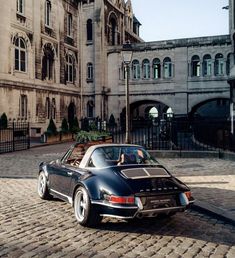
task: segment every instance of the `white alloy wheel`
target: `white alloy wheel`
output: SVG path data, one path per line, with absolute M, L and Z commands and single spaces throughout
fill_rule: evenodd
M 47 181 L 46 176 L 44 171 L 42 171 L 39 173 L 38 180 L 38 185 L 37 187 L 38 193 L 40 197 L 40 198 L 45 199 L 50 199 L 51 196 L 50 196 L 47 185 Z
M 76 218 L 80 224 L 86 224 L 87 220 L 88 220 L 88 216 L 90 207 L 90 202 L 89 197 L 86 190 L 82 187 L 81 187 L 77 190 L 74 201 L 74 206 L 75 214 Z

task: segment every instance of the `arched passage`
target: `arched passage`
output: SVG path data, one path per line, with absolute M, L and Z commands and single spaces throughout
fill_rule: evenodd
M 132 129 L 136 128 L 137 127 L 142 127 L 144 126 L 153 120 L 158 120 L 165 119 L 168 117 L 167 112 L 169 109 L 172 110 L 169 106 L 161 102 L 152 100 L 141 100 L 143 101 L 138 101 L 131 104 L 130 107 L 130 117 Z M 122 127 L 125 123 L 125 117 L 126 107 L 124 107 L 120 115 L 120 120 Z
M 210 99 L 199 103 L 193 107 L 190 113 L 190 117 L 193 118 L 211 118 L 224 119 L 226 120 L 230 115 L 230 105 L 229 107 L 230 100 L 227 98 L 213 98 L 215 99 Z

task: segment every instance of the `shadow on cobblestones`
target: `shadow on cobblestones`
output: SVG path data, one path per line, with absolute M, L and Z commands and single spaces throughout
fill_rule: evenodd
M 80 226 L 75 219 L 72 207 L 68 204 L 57 200 L 48 201 L 44 201 L 39 198 L 36 192 L 36 180 L 10 179 L 0 179 L 0 257 L 42 257 L 125 257 L 170 257 L 192 257 L 196 256 L 201 257 L 209 257 L 214 254 L 218 254 L 222 257 L 226 256 L 231 258 L 235 257 L 235 227 L 220 221 L 190 210 L 184 213 L 178 213 L 174 217 L 169 218 L 142 220 L 136 222 L 130 223 L 120 220 L 105 218 L 99 227 L 95 228 L 85 228 Z

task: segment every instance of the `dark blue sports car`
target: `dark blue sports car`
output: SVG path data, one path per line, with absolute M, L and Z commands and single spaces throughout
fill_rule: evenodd
M 154 217 L 163 214 L 170 216 L 179 211 L 183 211 L 189 207 L 194 201 L 189 188 L 183 183 L 174 177 L 147 152 L 143 147 L 135 145 L 115 144 L 101 144 L 88 146 L 83 144 L 74 144 L 61 159 L 47 163 L 41 163 L 39 168 L 38 185 L 38 194 L 43 199 L 49 199 L 52 197 L 56 197 L 70 203 L 74 208 L 75 215 L 78 222 L 84 226 L 91 226 L 100 222 L 104 216 L 114 217 L 128 220 L 133 218 Z

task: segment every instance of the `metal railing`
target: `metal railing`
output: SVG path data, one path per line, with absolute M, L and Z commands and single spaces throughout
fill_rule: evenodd
M 11 152 L 21 150 L 29 149 L 30 147 L 29 127 L 29 123 L 23 122 L 11 122 L 13 123 L 8 123 L 8 124 L 7 128 L 1 128 L 0 126 L 0 154 L 3 153 Z
M 223 150 L 227 150 L 235 152 L 235 136 L 230 133 L 230 122 L 219 120 L 182 121 L 172 120 L 156 123 L 144 123 L 131 131 L 130 137 L 132 142 L 130 143 L 142 145 L 148 149 L 163 150 L 181 150 L 204 151 L 211 151 L 220 149 Z M 108 129 L 113 137 L 113 141 L 117 143 L 125 143 L 125 132 L 119 128 L 113 127 Z

